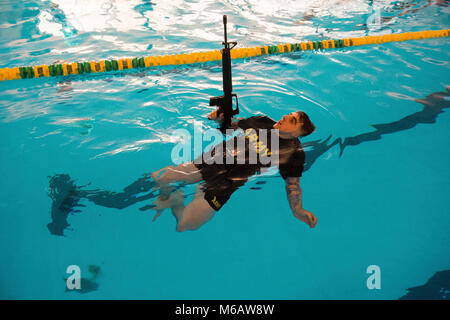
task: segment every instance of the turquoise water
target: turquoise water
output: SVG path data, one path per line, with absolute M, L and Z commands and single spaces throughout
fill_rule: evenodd
M 119 192 L 146 174 L 171 163 L 172 132 L 180 127 L 193 131 L 193 120 L 202 121 L 205 129 L 215 126 L 205 119 L 210 110 L 209 97 L 221 94 L 221 64 L 153 68 L 146 71 L 0 82 L 0 154 L 2 158 L 0 188 L 0 297 L 6 299 L 396 299 L 406 294 L 406 289 L 423 284 L 436 272 L 450 269 L 449 167 L 450 120 L 449 105 L 449 40 L 440 38 L 329 51 L 297 53 L 233 61 L 233 87 L 239 98 L 242 118 L 263 113 L 277 120 L 284 114 L 301 109 L 309 115 L 318 130 L 302 140 L 306 153 L 306 169 L 301 180 L 304 207 L 317 215 L 319 224 L 313 229 L 291 216 L 281 177 L 252 177 L 206 225 L 194 232 L 176 233 L 174 217 L 167 211 L 153 224 L 152 197 L 121 209 L 98 205 L 83 197 L 67 220 L 70 225 L 61 236 L 50 233 L 47 225 L 52 221 L 51 177 L 62 174 L 70 176 L 76 186 Z M 81 61 L 221 49 L 223 13 L 228 15 L 229 40 L 236 40 L 241 47 L 327 38 L 336 38 L 449 28 L 449 8 L 444 0 L 426 7 L 427 1 L 396 2 L 338 1 L 259 1 L 189 2 L 109 1 L 70 1 L 1 1 L 0 20 L 0 67 L 42 64 L 50 64 L 57 60 Z M 66 267 L 80 265 L 83 278 L 90 278 L 89 265 L 100 266 L 100 273 L 91 281 L 99 287 L 81 293 L 65 291 Z M 377 264 L 381 270 L 381 290 L 368 290 L 366 268 Z M 383 23 L 379 25 L 365 24 L 378 7 Z M 193 194 L 194 186 L 187 186 L 184 193 Z

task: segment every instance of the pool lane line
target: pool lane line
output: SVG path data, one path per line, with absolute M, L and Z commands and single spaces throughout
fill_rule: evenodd
M 112 71 L 134 69 L 140 69 L 158 66 L 178 65 L 202 63 L 222 60 L 222 54 L 220 50 L 212 50 L 214 51 L 197 52 L 186 54 L 178 54 L 158 56 L 151 56 L 135 58 L 129 58 L 84 62 L 80 62 L 35 66 L 30 66 L 7 68 L 0 68 L 0 81 L 60 76 L 93 73 L 100 73 Z M 445 29 L 441 30 L 433 30 L 374 36 L 368 36 L 356 38 L 333 39 L 317 41 L 310 41 L 292 44 L 288 43 L 275 45 L 267 45 L 248 48 L 235 48 L 230 51 L 231 55 L 231 59 L 236 59 L 300 51 L 332 49 L 383 43 L 444 37 L 448 37 L 450 29 Z

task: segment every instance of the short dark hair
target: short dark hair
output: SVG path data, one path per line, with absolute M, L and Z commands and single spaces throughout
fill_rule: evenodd
M 301 111 L 297 111 L 297 113 L 302 121 L 303 123 L 303 131 L 304 131 L 303 135 L 300 136 L 303 137 L 304 137 L 310 134 L 315 131 L 316 127 L 315 126 L 311 121 L 307 114 L 305 112 Z

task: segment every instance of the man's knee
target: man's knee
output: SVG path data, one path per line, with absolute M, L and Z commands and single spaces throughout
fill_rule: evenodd
M 196 230 L 211 219 L 214 215 L 214 211 L 204 199 L 199 199 L 200 201 L 197 200 L 196 202 L 200 202 L 202 204 L 192 205 L 192 203 L 185 208 L 183 214 L 182 219 L 178 221 L 176 229 L 179 232 Z
M 177 226 L 176 228 L 177 232 L 192 231 L 197 229 L 210 219 L 202 218 L 202 213 L 198 211 L 196 215 L 191 208 L 186 207 L 182 219 L 178 221 Z
M 195 225 L 189 224 L 185 222 L 182 222 L 177 224 L 176 229 L 177 232 L 192 231 L 198 229 L 203 224 L 197 225 L 199 224 Z
M 176 229 L 177 232 L 182 232 L 192 230 L 194 229 L 190 229 L 187 225 L 183 224 L 177 224 Z

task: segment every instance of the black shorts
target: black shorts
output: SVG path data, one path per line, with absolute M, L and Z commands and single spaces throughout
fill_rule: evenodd
M 203 163 L 194 165 L 200 170 L 203 179 L 202 188 L 204 192 L 204 198 L 215 211 L 220 210 L 224 204 L 228 201 L 231 196 L 238 188 L 242 186 L 248 181 L 248 177 L 256 173 L 257 169 L 253 166 L 249 165 L 238 165 L 216 164 L 208 164 Z

